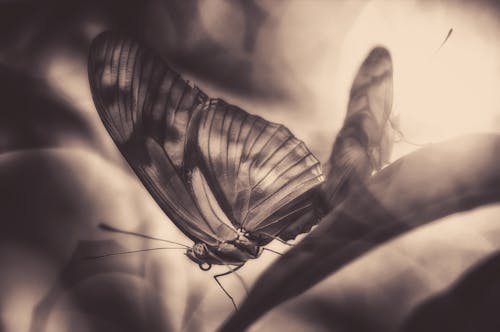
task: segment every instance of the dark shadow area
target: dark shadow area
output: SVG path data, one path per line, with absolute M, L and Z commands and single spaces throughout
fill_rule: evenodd
M 369 331 L 371 332 L 380 331 L 370 323 L 364 320 L 360 320 L 356 313 L 339 307 L 332 309 L 332 305 L 328 303 L 323 303 L 316 301 L 310 301 L 310 303 L 304 303 L 301 309 L 300 317 L 309 323 L 312 331 L 317 329 L 323 331 L 327 329 L 332 329 L 332 331 L 341 332 L 365 332 Z
M 230 8 L 228 15 L 242 17 L 244 23 L 236 22 L 238 26 L 230 26 L 231 22 L 224 17 L 218 18 L 228 24 L 228 30 L 237 32 L 235 36 L 228 39 L 228 46 L 214 39 L 203 22 L 201 1 L 170 0 L 160 1 L 107 0 L 73 1 L 51 0 L 48 1 L 9 1 L 0 5 L 0 61 L 15 65 L 19 62 L 33 61 L 30 75 L 39 70 L 35 65 L 44 66 L 44 60 L 59 52 L 63 48 L 77 56 L 87 53 L 89 38 L 104 30 L 115 30 L 145 41 L 149 45 L 161 53 L 178 71 L 191 74 L 231 93 L 271 100 L 290 98 L 289 82 L 285 84 L 280 78 L 284 74 L 291 74 L 291 70 L 278 58 L 274 62 L 273 68 L 257 68 L 254 60 L 259 34 L 269 14 L 254 1 L 232 1 L 227 4 Z M 279 75 L 269 75 L 269 71 L 280 73 Z M 272 5 L 281 9 L 282 5 Z M 261 64 L 264 59 L 257 59 Z
M 34 309 L 30 332 L 37 332 L 48 331 L 47 323 L 52 312 L 62 298 L 70 296 L 73 307 L 69 305 L 67 316 L 75 320 L 74 315 L 86 315 L 93 318 L 86 321 L 91 331 L 168 331 L 172 329 L 168 324 L 168 319 L 157 296 L 147 296 L 148 301 L 141 301 L 141 296 L 149 289 L 132 281 L 144 278 L 145 271 L 143 264 L 136 266 L 128 262 L 129 258 L 124 256 L 111 259 L 107 258 L 91 258 L 93 256 L 123 251 L 125 249 L 112 240 L 104 240 L 102 241 L 81 241 L 77 246 L 68 262 L 61 271 L 57 280 L 47 293 Z M 86 330 L 81 327 L 75 327 L 74 331 Z M 123 292 L 123 287 L 127 288 L 129 292 Z
M 201 3 L 196 1 L 166 1 L 153 3 L 157 10 L 150 12 L 153 27 L 145 31 L 143 38 L 147 40 L 150 45 L 159 51 L 181 71 L 186 71 L 208 81 L 216 86 L 239 95 L 258 97 L 269 99 L 279 99 L 285 97 L 285 93 L 281 89 L 278 82 L 261 81 L 256 83 L 255 78 L 259 76 L 258 68 L 256 68 L 251 56 L 256 47 L 256 40 L 263 24 L 266 20 L 267 14 L 255 1 L 235 1 L 231 4 L 236 8 L 232 15 L 241 14 L 244 21 L 242 35 L 242 40 L 231 40 L 238 45 L 236 49 L 229 48 L 213 39 L 202 23 Z M 228 26 L 228 30 L 235 28 Z
M 28 78 L 23 74 L 0 65 L 0 99 L 2 104 L 0 114 L 0 153 L 15 150 L 54 147 L 65 144 L 64 137 L 84 141 L 92 136 L 92 131 L 89 125 L 77 111 L 71 108 L 67 104 L 53 98 L 47 92 L 43 84 Z
M 416 308 L 403 325 L 399 332 L 418 332 L 422 331 L 433 332 L 453 331 L 458 332 L 471 332 L 475 331 L 488 332 L 495 332 L 500 331 L 500 317 L 499 313 L 500 303 L 500 253 L 497 253 L 469 271 L 448 290 L 426 301 Z

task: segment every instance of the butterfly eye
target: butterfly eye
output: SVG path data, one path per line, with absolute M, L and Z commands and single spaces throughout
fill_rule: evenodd
M 201 243 L 196 243 L 193 247 L 193 251 L 196 257 L 197 256 L 198 258 L 202 258 L 206 256 L 207 250 L 205 245 Z

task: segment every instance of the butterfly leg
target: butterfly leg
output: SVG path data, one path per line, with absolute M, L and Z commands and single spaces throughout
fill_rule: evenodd
M 280 256 L 284 255 L 283 254 L 271 249 L 267 248 L 263 248 L 263 250 L 271 252 Z
M 274 237 L 274 239 L 281 243 L 286 245 L 289 246 L 293 247 L 295 245 L 287 242 L 288 241 L 283 240 L 278 237 Z
M 228 296 L 232 303 L 235 308 L 237 312 L 238 308 L 233 298 L 222 285 L 218 279 L 220 277 L 228 275 L 234 273 L 239 279 L 242 283 L 247 294 L 248 294 L 248 289 L 242 278 L 236 273 L 235 272 L 241 268 L 244 264 L 241 264 L 232 269 L 230 267 L 229 271 L 219 274 L 213 276 L 214 279 L 222 290 Z

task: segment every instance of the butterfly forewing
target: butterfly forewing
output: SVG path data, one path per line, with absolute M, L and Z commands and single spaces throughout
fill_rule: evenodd
M 370 53 L 362 64 L 352 84 L 346 118 L 347 120 L 352 115 L 356 113 L 361 113 L 370 114 L 374 121 L 363 121 L 363 129 L 367 135 L 368 145 L 375 160 L 375 169 L 379 170 L 384 164 L 389 162 L 389 158 L 392 144 L 392 139 L 386 136 L 392 131 L 383 129 L 390 126 L 389 119 L 391 115 L 393 99 L 393 67 L 390 54 L 387 49 L 380 47 L 376 47 Z
M 179 220 L 176 226 L 195 240 L 204 242 L 212 245 L 216 245 L 219 239 L 233 239 L 234 232 L 228 233 L 227 231 L 218 233 L 214 232 L 214 228 L 218 226 L 217 224 L 213 226 L 208 222 L 200 212 L 198 207 L 173 167 L 162 147 L 154 140 L 148 138 L 146 141 L 146 150 L 147 156 L 151 158 L 150 162 L 145 161 L 141 161 L 133 157 L 128 159 L 130 163 L 134 163 L 133 167 L 137 174 L 151 194 L 157 201 L 167 214 L 174 222 Z
M 205 220 L 193 196 L 189 184 L 184 181 L 184 170 L 182 166 L 184 160 L 185 144 L 190 120 L 195 112 L 200 111 L 206 98 L 202 92 L 188 85 L 160 59 L 136 42 L 114 34 L 104 33 L 95 39 L 91 47 L 89 62 L 89 77 L 92 94 L 100 116 L 116 144 L 138 176 L 159 205 L 182 232 L 195 241 L 201 241 L 214 246 L 220 241 L 233 239 L 236 233 L 226 230 L 219 233 L 214 232 L 218 225 L 216 220 Z

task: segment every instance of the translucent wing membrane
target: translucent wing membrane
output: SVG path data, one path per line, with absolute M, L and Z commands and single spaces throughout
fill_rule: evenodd
M 353 82 L 351 89 L 345 124 L 346 127 L 357 122 L 360 127 L 366 136 L 369 152 L 375 170 L 379 170 L 388 161 L 392 147 L 392 138 L 387 137 L 391 133 L 389 121 L 388 121 L 391 114 L 393 99 L 393 68 L 390 54 L 384 47 L 376 47 L 369 54 L 361 66 Z
M 236 228 L 243 227 L 263 243 L 282 233 L 284 238 L 292 238 L 318 221 L 314 190 L 323 180 L 320 164 L 303 143 L 294 137 L 285 126 L 272 123 L 219 100 L 211 100 L 200 90 L 188 84 L 151 51 L 131 39 L 110 33 L 104 33 L 95 39 L 91 47 L 89 62 L 90 85 L 97 109 L 108 131 L 124 156 L 153 197 L 178 228 L 195 241 L 201 241 L 211 245 L 234 239 L 237 235 Z
M 257 116 L 251 115 L 236 107 L 219 100 L 212 100 L 206 112 L 201 114 L 198 136 L 198 144 L 207 170 L 208 176 L 214 187 L 220 190 L 219 196 L 223 198 L 221 203 L 225 208 L 234 224 L 254 234 L 270 225 L 286 221 L 293 222 L 290 216 L 299 211 L 304 211 L 312 205 L 310 199 L 299 204 L 294 201 L 310 190 L 319 185 L 323 180 L 320 164 L 303 143 L 292 135 L 290 131 L 284 126 L 269 122 Z M 279 232 L 278 227 L 268 229 L 273 236 Z M 282 229 L 288 225 L 281 225 Z
M 376 47 L 368 55 L 362 64 L 355 77 L 350 91 L 348 107 L 344 124 L 337 136 L 327 167 L 326 181 L 323 187 L 325 200 L 329 205 L 331 209 L 342 201 L 353 187 L 365 182 L 372 173 L 381 169 L 383 165 L 389 161 L 392 145 L 392 131 L 389 119 L 391 114 L 393 99 L 393 68 L 390 53 L 384 47 Z
M 373 49 L 362 64 L 352 84 L 348 108 L 346 118 L 347 119 L 352 115 L 365 109 L 371 113 L 379 126 L 383 126 L 389 117 L 392 107 L 392 93 L 393 89 L 392 74 L 392 61 L 389 53 L 384 47 L 378 47 Z
M 207 97 L 199 90 L 190 86 L 185 82 L 160 59 L 135 41 L 112 34 L 106 33 L 96 38 L 91 47 L 89 62 L 89 75 L 92 94 L 100 116 L 113 139 L 133 169 L 159 205 L 181 231 L 192 239 L 214 245 L 220 240 L 234 239 L 236 232 L 228 227 L 220 228 L 217 220 L 208 220 L 204 218 L 187 182 L 183 163 L 189 124 L 194 114 L 202 109 Z

